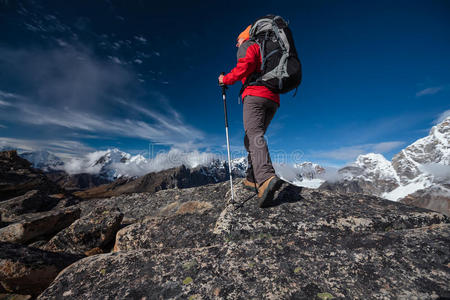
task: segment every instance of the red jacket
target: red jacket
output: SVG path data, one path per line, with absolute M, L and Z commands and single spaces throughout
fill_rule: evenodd
M 239 47 L 238 54 L 238 61 L 236 67 L 223 77 L 223 83 L 226 85 L 231 85 L 240 80 L 244 84 L 248 76 L 256 70 L 260 70 L 262 61 L 260 50 L 258 44 L 247 40 Z M 245 96 L 249 95 L 253 96 L 262 97 L 275 101 L 279 106 L 280 102 L 280 98 L 279 94 L 274 93 L 264 86 L 249 86 L 242 92 L 242 99 L 245 99 Z

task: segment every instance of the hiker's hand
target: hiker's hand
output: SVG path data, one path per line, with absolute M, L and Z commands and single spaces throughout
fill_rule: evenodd
M 225 76 L 221 74 L 218 78 L 219 84 L 223 85 L 221 84 L 223 84 L 223 78 Z

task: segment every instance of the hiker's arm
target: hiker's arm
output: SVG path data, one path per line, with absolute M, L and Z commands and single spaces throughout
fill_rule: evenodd
M 231 70 L 230 73 L 226 74 L 223 78 L 223 83 L 226 85 L 231 85 L 238 81 L 246 77 L 255 71 L 257 65 L 257 61 L 258 57 L 254 47 L 249 46 L 244 57 L 238 59 L 236 67 Z

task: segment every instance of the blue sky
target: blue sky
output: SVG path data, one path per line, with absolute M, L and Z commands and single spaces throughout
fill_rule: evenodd
M 142 1 L 26 1 L 1 0 L 0 5 L 0 143 L 24 148 L 47 149 L 60 154 L 75 155 L 91 151 L 116 147 L 127 152 L 148 154 L 149 142 L 154 152 L 176 148 L 188 151 L 224 152 L 225 143 L 223 108 L 216 78 L 220 72 L 231 70 L 236 61 L 235 41 L 237 34 L 258 17 L 268 13 L 279 14 L 289 21 L 303 66 L 303 82 L 295 98 L 288 94 L 282 96 L 281 105 L 267 133 L 269 146 L 273 154 L 285 162 L 312 161 L 327 165 L 341 166 L 355 159 L 358 154 L 380 152 L 389 159 L 405 146 L 426 135 L 438 118 L 450 110 L 450 1 L 294 1 L 281 5 L 279 1 L 252 2 L 234 1 L 223 2 L 199 1 L 171 1 L 164 4 Z M 235 157 L 244 155 L 243 141 L 242 106 L 237 100 L 240 83 L 228 90 L 229 119 L 231 142 Z

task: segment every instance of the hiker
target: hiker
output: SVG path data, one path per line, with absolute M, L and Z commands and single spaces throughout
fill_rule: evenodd
M 265 142 L 264 135 L 280 104 L 280 96 L 263 85 L 246 85 L 247 79 L 260 70 L 262 61 L 260 46 L 255 41 L 249 40 L 251 25 L 238 35 L 236 47 L 238 47 L 237 57 L 238 61 L 236 67 L 231 70 L 231 72 L 225 75 L 220 75 L 218 79 L 220 84 L 231 85 L 240 80 L 244 84 L 242 93 L 243 105 L 243 120 L 245 132 L 244 140 L 244 144 L 248 154 L 248 166 L 245 179 L 243 181 L 244 187 L 257 191 L 259 199 L 259 207 L 266 207 L 272 200 L 275 192 L 281 187 L 283 181 L 276 176 L 271 160 L 266 141 Z

